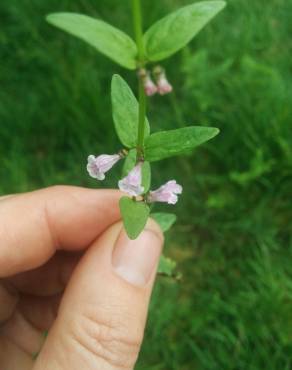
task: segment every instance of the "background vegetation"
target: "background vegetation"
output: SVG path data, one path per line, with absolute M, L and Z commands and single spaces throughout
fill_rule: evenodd
M 292 368 L 292 235 L 291 231 L 292 159 L 292 64 L 291 60 L 292 44 L 292 0 L 227 0 L 228 6 L 184 51 L 176 55 L 167 65 L 168 74 L 175 87 L 175 93 L 168 97 L 151 99 L 149 116 L 154 131 L 189 124 L 215 125 L 221 129 L 221 135 L 188 156 L 154 166 L 154 186 L 164 182 L 171 176 L 184 185 L 184 193 L 177 207 L 178 223 L 168 235 L 167 253 L 178 260 L 178 267 L 184 277 L 181 283 L 161 278 L 156 286 L 144 345 L 137 369 L 158 370 L 287 370 Z M 132 34 L 132 26 L 129 14 L 129 1 L 107 0 L 1 0 L 0 5 L 0 84 L 0 193 L 22 192 L 45 186 L 62 183 L 94 187 L 97 183 L 86 174 L 85 165 L 87 153 L 115 152 L 118 147 L 112 124 L 110 101 L 110 78 L 113 73 L 120 73 L 135 87 L 135 76 L 119 68 L 81 42 L 49 26 L 43 19 L 46 14 L 55 11 L 78 11 L 102 18 Z M 190 1 L 174 0 L 144 0 L 146 26 L 170 11 Z M 116 186 L 117 174 L 104 185 Z

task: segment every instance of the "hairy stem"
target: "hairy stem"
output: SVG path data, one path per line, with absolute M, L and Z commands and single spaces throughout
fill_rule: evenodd
M 137 149 L 137 161 L 143 159 L 144 155 L 144 139 L 145 127 L 146 105 L 146 98 L 142 79 L 139 75 L 139 105 L 138 126 Z M 132 0 L 133 21 L 136 40 L 138 51 L 138 68 L 143 68 L 145 62 L 145 58 L 143 38 L 142 20 L 140 0 Z

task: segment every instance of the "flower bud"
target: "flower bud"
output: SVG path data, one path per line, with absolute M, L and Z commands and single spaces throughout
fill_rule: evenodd
M 158 66 L 154 68 L 153 73 L 154 74 L 157 86 L 157 90 L 160 95 L 164 95 L 169 93 L 173 91 L 173 87 L 172 86 L 169 82 L 166 77 L 165 71 L 162 67 Z
M 157 88 L 150 76 L 150 73 L 144 69 L 140 69 L 138 73 L 139 78 L 141 79 L 143 84 L 145 93 L 147 96 L 151 96 L 157 93 Z

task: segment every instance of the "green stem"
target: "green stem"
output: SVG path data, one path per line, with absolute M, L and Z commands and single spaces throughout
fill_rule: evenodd
M 144 90 L 143 81 L 139 75 L 139 109 L 137 147 L 137 161 L 143 159 L 144 155 L 144 139 L 145 127 L 146 105 L 146 98 Z M 136 40 L 138 52 L 138 68 L 143 68 L 145 62 L 145 58 L 143 38 L 142 18 L 141 11 L 141 7 L 140 0 L 132 0 L 133 20 Z
M 143 67 L 144 61 L 144 52 L 143 35 L 142 22 L 141 7 L 140 0 L 132 0 L 133 21 L 136 40 L 138 51 L 138 61 Z
M 144 155 L 144 140 L 145 126 L 146 106 L 146 98 L 144 90 L 143 82 L 141 78 L 139 78 L 139 122 L 138 127 L 137 148 L 137 160 L 142 159 L 143 159 Z

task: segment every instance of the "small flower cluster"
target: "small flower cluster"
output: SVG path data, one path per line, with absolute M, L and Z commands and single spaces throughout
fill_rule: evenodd
M 104 180 L 106 172 L 110 170 L 117 162 L 125 156 L 124 152 L 120 152 L 119 154 L 110 155 L 104 154 L 97 157 L 91 154 L 88 158 L 87 170 L 90 176 L 99 180 Z M 178 200 L 178 195 L 182 193 L 182 185 L 177 184 L 175 180 L 171 180 L 156 190 L 151 191 L 144 196 L 144 200 L 149 203 L 160 202 L 164 202 L 170 204 L 176 204 Z M 143 162 L 139 162 L 129 173 L 128 175 L 119 181 L 118 185 L 120 190 L 130 195 L 135 197 L 143 195 L 145 189 L 142 185 L 142 168 Z
M 161 66 L 157 66 L 153 69 L 153 73 L 154 81 L 152 80 L 150 72 L 143 68 L 141 68 L 138 72 L 138 77 L 142 80 L 144 88 L 145 93 L 147 96 L 151 96 L 156 94 L 157 93 L 161 94 L 159 95 L 164 95 L 169 93 L 172 92 L 173 88 L 167 79 L 165 71 Z
M 178 200 L 178 195 L 182 193 L 182 185 L 177 184 L 175 180 L 171 180 L 154 191 L 150 191 L 146 192 L 142 182 L 142 173 L 143 161 L 140 160 L 128 174 L 128 175 L 119 181 L 118 184 L 119 189 L 124 192 L 133 197 L 141 197 L 143 201 L 148 203 L 163 202 L 170 204 L 176 204 Z M 157 93 L 161 95 L 164 95 L 172 92 L 173 88 L 167 79 L 165 71 L 161 66 L 156 66 L 151 73 L 143 67 L 138 70 L 138 77 L 143 84 L 145 95 L 151 96 Z M 125 157 L 128 153 L 125 149 L 117 154 L 110 155 L 104 154 L 98 156 L 90 155 L 88 156 L 87 170 L 90 176 L 98 180 L 105 180 L 105 173 L 109 171 L 119 160 Z

